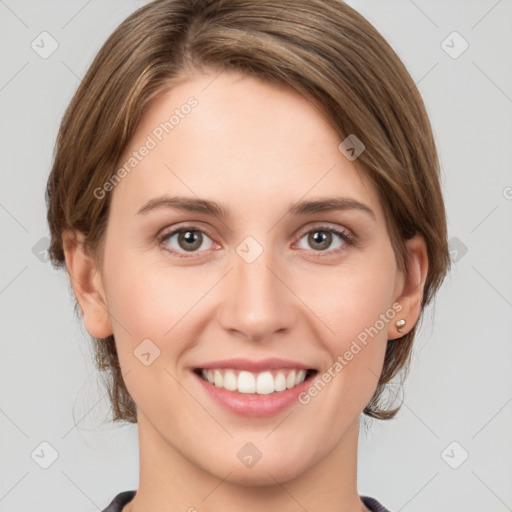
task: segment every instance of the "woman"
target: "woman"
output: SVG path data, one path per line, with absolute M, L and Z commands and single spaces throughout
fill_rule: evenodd
M 106 512 L 245 510 L 387 511 L 378 500 L 357 493 L 357 446 L 361 413 L 381 420 L 391 419 L 400 408 L 387 409 L 381 399 L 389 380 L 406 373 L 417 325 L 449 268 L 445 215 L 436 150 L 424 104 L 402 62 L 374 28 L 352 8 L 337 0 L 317 0 L 248 2 L 237 0 L 158 0 L 136 11 L 118 27 L 97 55 L 63 118 L 47 192 L 52 262 L 67 268 L 85 326 L 94 341 L 98 365 L 107 375 L 115 420 L 138 423 L 141 476 L 138 489 L 117 494 Z

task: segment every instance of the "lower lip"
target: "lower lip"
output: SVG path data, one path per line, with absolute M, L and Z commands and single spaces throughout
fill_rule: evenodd
M 253 417 L 268 417 L 273 416 L 283 411 L 298 401 L 298 395 L 309 387 L 311 383 L 311 377 L 307 379 L 299 385 L 281 392 L 275 392 L 265 395 L 241 393 L 237 391 L 230 391 L 216 386 L 203 379 L 193 371 L 194 378 L 198 379 L 202 387 L 211 398 L 224 407 L 232 412 L 242 416 Z

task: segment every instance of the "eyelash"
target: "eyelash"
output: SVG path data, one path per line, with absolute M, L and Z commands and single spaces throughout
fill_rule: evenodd
M 357 238 L 352 234 L 349 231 L 324 225 L 320 225 L 301 232 L 298 238 L 298 242 L 306 235 L 312 232 L 319 231 L 333 233 L 339 236 L 343 240 L 344 244 L 339 248 L 333 250 L 321 251 L 312 251 L 320 254 L 318 255 L 320 258 L 322 253 L 326 253 L 331 255 L 336 254 L 342 251 L 347 247 L 357 247 Z M 157 239 L 160 244 L 164 246 L 163 249 L 172 254 L 180 258 L 187 258 L 194 257 L 198 252 L 191 252 L 189 256 L 185 256 L 180 252 L 169 248 L 164 242 L 175 234 L 189 231 L 200 232 L 212 239 L 205 231 L 193 225 L 186 225 L 178 228 L 163 232 Z

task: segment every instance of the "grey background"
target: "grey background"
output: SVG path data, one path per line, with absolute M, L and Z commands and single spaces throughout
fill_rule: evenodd
M 362 429 L 360 438 L 359 493 L 376 497 L 393 512 L 512 511 L 512 272 L 510 266 L 512 247 L 512 1 L 353 0 L 348 2 L 368 18 L 383 34 L 404 61 L 422 93 L 432 121 L 440 153 L 454 267 L 443 286 L 433 310 L 429 308 L 418 337 L 411 372 L 406 383 L 403 408 L 395 420 L 371 423 L 368 434 Z M 75 316 L 66 274 L 54 270 L 44 259 L 47 230 L 44 189 L 51 164 L 53 147 L 60 119 L 89 63 L 108 35 L 131 12 L 145 2 L 120 0 L 26 1 L 0 0 L 0 109 L 1 150 L 0 221 L 1 225 L 0 306 L 1 355 L 0 360 L 0 512 L 94 511 L 103 509 L 117 492 L 138 487 L 138 453 L 136 427 L 109 425 L 106 394 L 92 365 L 86 333 Z M 44 60 L 30 45 L 45 30 L 59 43 L 55 52 Z M 447 36 L 456 30 L 470 47 L 455 59 L 443 47 L 456 54 L 462 49 L 463 40 Z M 51 449 L 39 443 L 48 442 L 59 455 L 47 470 L 39 466 L 50 461 Z

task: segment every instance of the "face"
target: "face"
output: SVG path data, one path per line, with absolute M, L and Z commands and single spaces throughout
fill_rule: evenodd
M 343 441 L 357 428 L 359 417 L 377 387 L 388 338 L 399 337 L 392 328 L 400 316 L 396 310 L 404 282 L 395 260 L 376 189 L 337 148 L 343 139 L 330 127 L 317 109 L 297 93 L 233 73 L 198 76 L 157 98 L 145 114 L 120 163 L 130 169 L 109 192 L 112 199 L 99 286 L 110 316 L 90 328 L 114 334 L 127 387 L 138 406 L 139 429 L 160 451 L 215 476 L 249 484 L 283 481 L 305 472 L 342 449 Z M 252 468 L 250 460 L 262 457 Z

